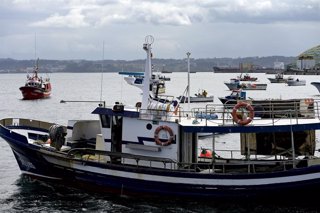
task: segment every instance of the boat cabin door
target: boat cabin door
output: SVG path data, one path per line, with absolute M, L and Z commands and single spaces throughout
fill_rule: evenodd
M 123 120 L 122 116 L 113 116 L 112 119 L 111 139 L 112 140 L 111 151 L 114 152 L 121 152 L 122 150 L 122 122 Z
M 179 145 L 179 162 L 181 162 L 183 166 L 184 165 L 189 165 L 195 163 L 197 163 L 197 154 L 198 148 L 197 150 L 198 144 L 198 137 L 196 133 L 192 133 L 182 132 L 181 136 L 180 134 L 181 140 L 181 141 Z
M 111 152 L 115 152 L 120 153 L 122 152 L 122 135 L 123 121 L 123 117 L 121 116 L 113 115 L 112 117 L 111 136 Z M 121 157 L 114 157 L 110 160 L 114 163 L 118 162 L 120 163 L 121 161 Z

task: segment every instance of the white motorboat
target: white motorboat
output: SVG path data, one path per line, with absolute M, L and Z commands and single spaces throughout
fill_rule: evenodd
M 238 89 L 247 90 L 266 90 L 267 88 L 267 84 L 259 83 L 250 83 L 240 82 L 240 80 L 236 79 L 230 79 L 230 82 L 226 82 L 224 83 L 231 91 L 234 90 L 240 90 Z
M 288 86 L 305 86 L 306 84 L 306 80 L 298 78 L 288 78 L 287 82 L 286 82 Z
M 286 83 L 288 79 L 289 78 L 285 78 L 283 74 L 284 73 L 277 73 L 274 78 L 268 78 L 268 80 L 272 83 Z

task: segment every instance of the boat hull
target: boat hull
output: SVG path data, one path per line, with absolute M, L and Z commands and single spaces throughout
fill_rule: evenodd
M 315 86 L 317 89 L 319 93 L 320 91 L 320 82 L 311 82 L 311 85 Z
M 288 86 L 305 86 L 306 85 L 306 81 L 304 80 L 298 80 L 300 81 L 296 80 L 288 80 L 287 82 Z
M 287 83 L 287 79 L 281 79 L 273 78 L 269 78 L 267 79 L 271 82 L 269 83 Z
M 23 99 L 26 100 L 40 99 L 44 98 L 48 98 L 50 96 L 51 92 L 50 90 L 46 90 L 41 88 L 30 87 L 28 86 L 24 86 L 19 88 L 22 93 Z
M 210 96 L 208 97 L 190 97 L 190 103 L 203 102 L 213 102 L 214 100 L 214 96 Z M 187 103 L 188 101 L 188 97 L 184 96 L 180 96 L 176 98 L 178 98 L 179 101 L 180 99 L 180 103 Z
M 266 90 L 267 88 L 267 84 L 249 84 L 245 83 L 241 84 L 237 83 L 225 83 L 225 84 L 229 89 L 230 90 L 236 90 L 240 89 L 245 90 Z
M 251 78 L 239 78 L 240 81 L 247 81 L 248 82 L 257 81 L 258 78 L 254 77 L 249 77 Z
M 199 173 L 184 171 L 165 169 L 157 169 L 148 167 L 126 166 L 121 165 L 86 161 L 72 158 L 65 154 L 58 153 L 49 149 L 38 148 L 34 145 L 28 143 L 27 138 L 1 126 L 0 131 L 0 135 L 8 142 L 11 147 L 23 174 L 43 180 L 54 181 L 74 186 L 99 192 L 109 192 L 121 195 L 136 195 L 176 197 L 205 198 L 228 198 L 259 197 L 279 195 L 294 196 L 299 192 L 310 192 L 314 191 L 320 187 L 320 166 L 316 165 L 311 167 L 265 174 L 265 173 L 231 174 Z

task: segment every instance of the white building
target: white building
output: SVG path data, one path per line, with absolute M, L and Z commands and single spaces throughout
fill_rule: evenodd
M 276 61 L 275 63 L 274 61 L 274 69 L 277 70 L 284 70 L 285 69 L 285 65 L 284 62 L 280 62 Z
M 320 45 L 319 45 L 309 49 L 302 53 L 298 56 L 298 60 L 296 62 L 297 68 L 302 70 L 309 69 L 314 69 L 318 67 L 319 67 L 320 61 Z
M 304 56 L 299 56 L 298 60 L 296 62 L 297 68 L 303 70 L 308 69 L 312 69 L 314 68 L 316 63 L 315 62 L 315 58 L 314 60 L 313 56 L 309 56 L 303 55 Z

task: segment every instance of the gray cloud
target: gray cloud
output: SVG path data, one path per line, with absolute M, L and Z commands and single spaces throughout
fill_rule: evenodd
M 254 0 L 206 1 L 188 0 L 190 1 L 141 1 L 137 0 L 129 1 L 93 1 L 89 0 L 79 1 L 50 1 L 46 4 L 39 4 L 44 6 L 44 11 L 48 11 L 48 15 L 45 19 L 33 23 L 34 26 L 49 27 L 67 27 L 102 26 L 115 23 L 120 24 L 148 23 L 158 25 L 173 25 L 178 26 L 189 25 L 199 22 L 219 22 L 242 23 L 271 23 L 285 21 L 318 21 L 320 17 L 319 12 L 320 6 L 320 2 L 314 0 L 300 1 L 294 0 L 280 1 L 262 0 L 258 1 Z M 31 1 L 27 4 L 17 4 L 19 9 L 27 10 L 33 8 L 29 4 L 35 4 L 39 1 Z M 60 11 L 62 12 L 50 12 L 49 11 Z
M 194 52 L 193 57 L 225 57 L 279 55 L 295 55 L 312 46 L 319 44 L 320 22 L 320 0 L 285 0 L 281 1 L 271 0 L 188 0 L 184 1 L 168 0 L 162 1 L 126 0 L 3 0 L 0 3 L 0 23 L 2 27 L 0 31 L 0 57 L 25 58 L 32 57 L 33 50 L 34 34 L 37 33 L 38 51 L 43 57 L 55 59 L 68 59 L 73 58 L 96 59 L 101 58 L 101 44 L 104 40 L 108 51 L 106 57 L 113 59 L 135 59 L 143 57 L 140 47 L 145 35 L 153 34 L 156 40 L 155 47 L 159 57 L 168 58 L 179 58 L 184 57 L 186 51 Z

